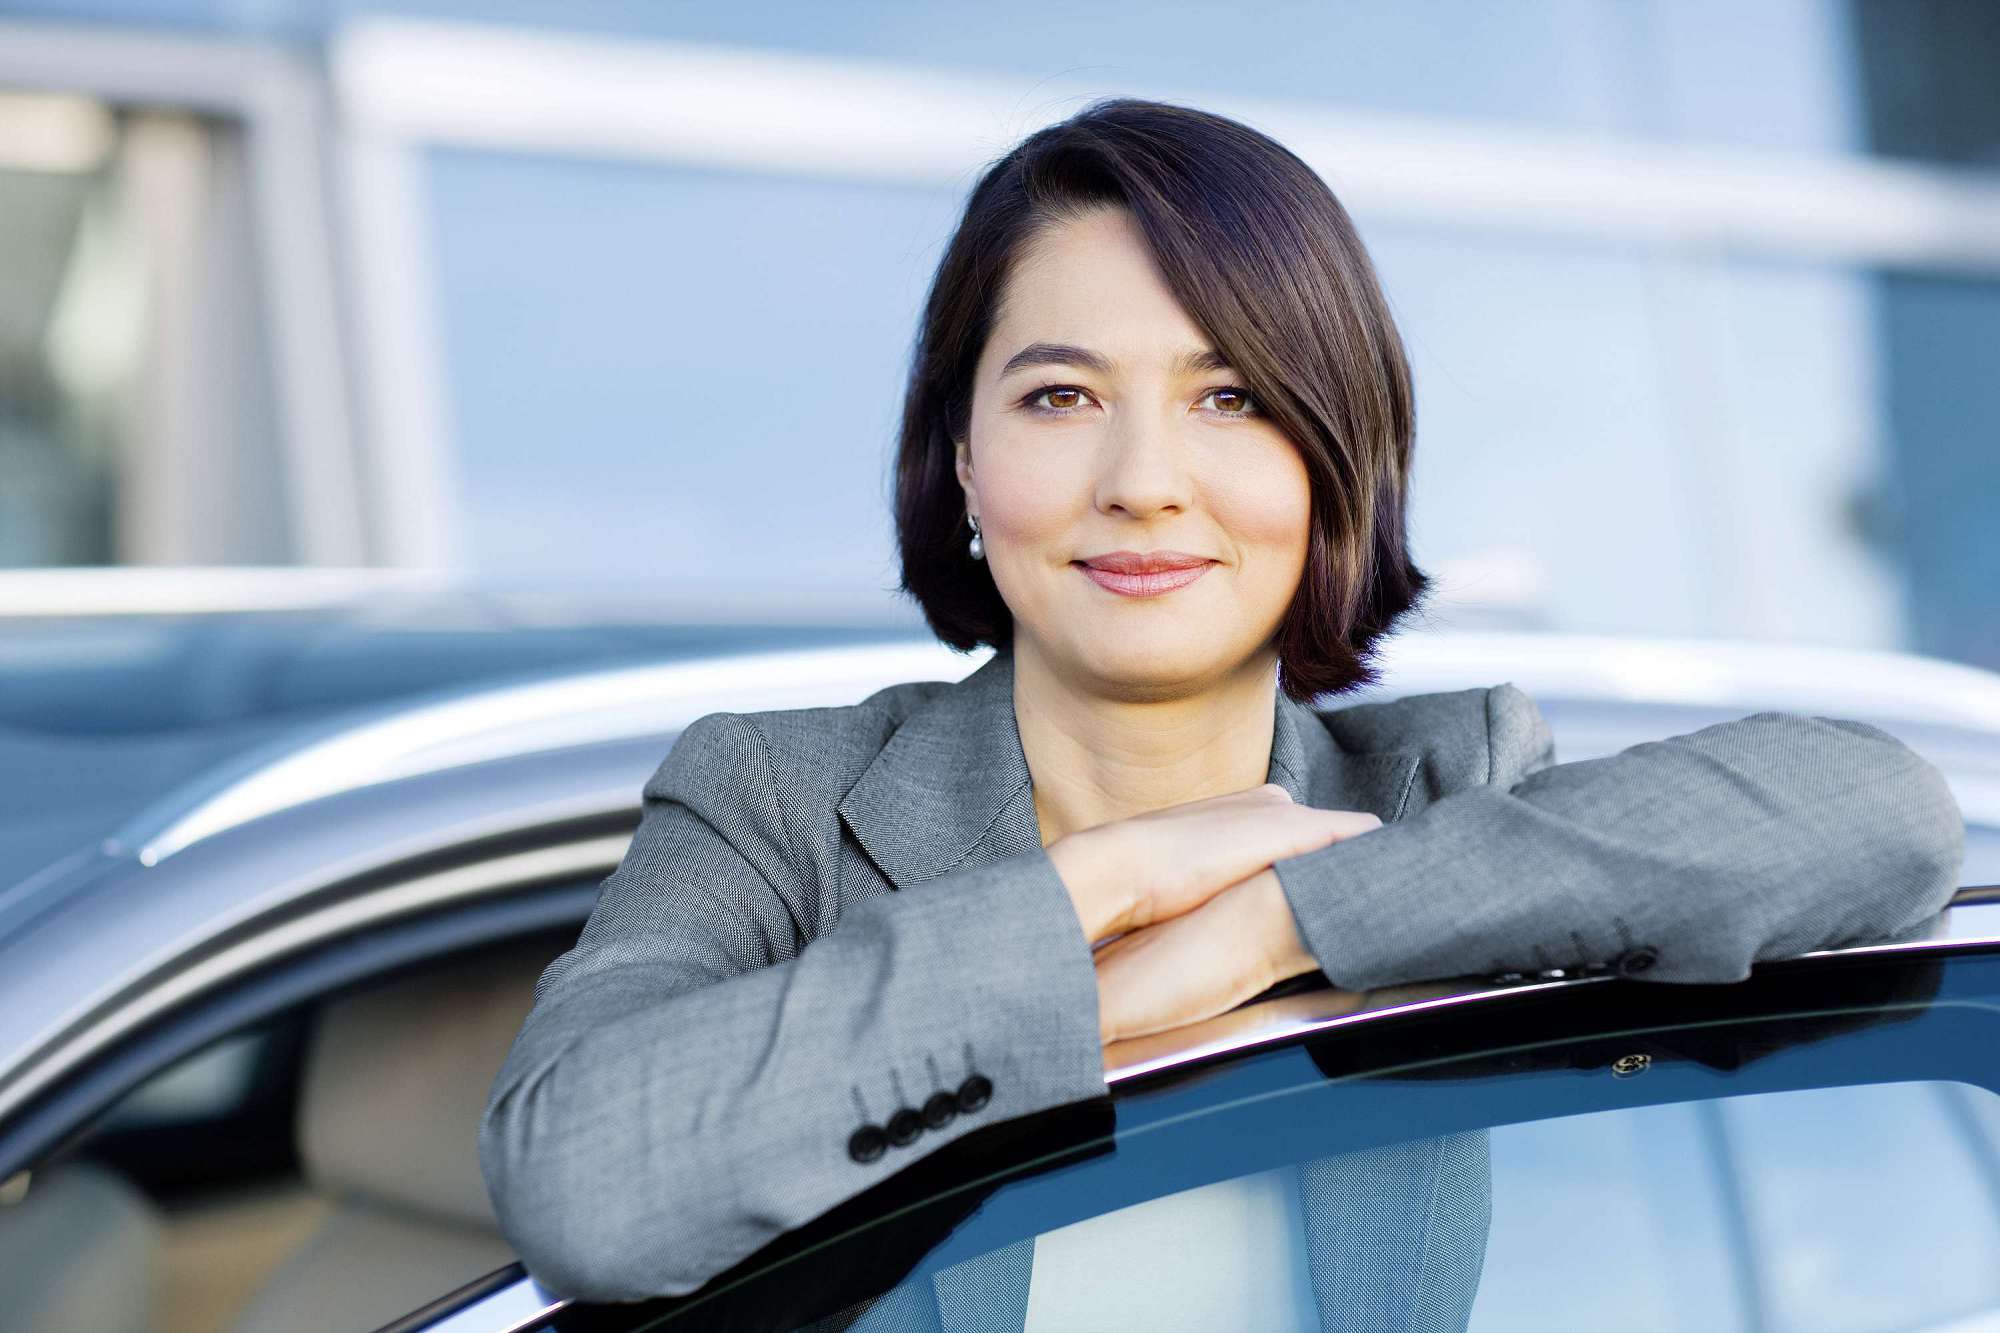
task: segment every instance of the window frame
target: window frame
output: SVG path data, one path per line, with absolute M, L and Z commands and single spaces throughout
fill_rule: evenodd
M 325 81 L 308 59 L 273 42 L 0 18 L 0 88 L 87 96 L 115 104 L 175 110 L 241 125 L 246 150 L 254 271 L 263 323 L 270 342 L 272 400 L 276 407 L 281 467 L 296 560 L 301 564 L 342 566 L 370 564 L 363 461 L 354 410 L 355 388 L 330 209 L 332 145 Z
M 10 1074 L 17 1096 L 0 1122 L 0 1182 L 59 1154 L 122 1097 L 153 1075 L 221 1038 L 248 1029 L 298 1003 L 318 1000 L 477 948 L 565 927 L 580 928 L 629 838 L 630 812 L 621 811 L 605 819 L 587 820 L 475 844 L 289 900 L 200 949 L 176 956 L 85 1015 Z

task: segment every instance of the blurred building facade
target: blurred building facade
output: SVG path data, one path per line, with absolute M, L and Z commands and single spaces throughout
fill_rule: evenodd
M 943 6 L 909 0 L 751 6 L 278 0 L 18 0 L 0 23 L 0 566 L 193 563 L 443 567 L 498 578 L 619 578 L 674 591 L 696 616 L 902 620 L 885 496 L 903 373 L 922 292 L 971 181 L 1017 137 L 1107 92 L 1159 96 L 1241 116 L 1299 151 L 1347 202 L 1377 260 L 1418 376 L 1415 550 L 1444 580 L 1436 620 L 1903 647 L 2000 668 L 2000 8 L 1927 0 L 1577 0 L 1259 5 Z

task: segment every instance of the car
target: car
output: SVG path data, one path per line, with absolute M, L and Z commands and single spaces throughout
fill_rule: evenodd
M 108 568 L 0 571 L 0 781 L 32 773 L 32 782 L 11 782 L 0 806 L 0 885 L 10 884 L 64 854 L 91 846 L 150 805 L 264 747 L 284 748 L 316 724 L 344 725 L 364 710 L 490 685 L 600 668 L 784 648 L 907 639 L 916 627 L 889 622 L 749 619 L 628 585 L 468 580 L 420 571 L 372 570 Z
M 1942 1327 L 2000 1311 L 2000 1294 L 1972 1290 L 1980 1239 L 2000 1223 L 2000 1144 L 1992 1092 L 2000 890 L 1969 888 L 1933 935 L 1762 965 L 1748 983 L 1671 987 L 1599 976 L 1460 978 L 1351 996 L 1304 977 L 1228 1015 L 1111 1052 L 1109 1120 L 1034 1116 L 970 1137 L 710 1284 L 701 1294 L 628 1306 L 589 1306 L 544 1291 L 514 1260 L 493 1222 L 474 1152 L 482 1101 L 547 962 L 571 942 L 637 824 L 639 790 L 677 735 L 695 717 L 714 711 L 851 703 L 880 685 L 963 675 L 978 665 L 927 640 L 831 644 L 594 667 L 561 666 L 325 714 L 237 753 L 123 820 L 108 835 L 0 888 L 0 1306 L 30 1329 L 806 1327 L 886 1291 L 933 1298 L 960 1265 L 1034 1242 L 1028 1327 L 1086 1326 L 1099 1317 L 1187 1327 L 1186 1319 L 1228 1315 L 1222 1326 L 1288 1327 L 1308 1298 L 1267 1262 L 1283 1173 L 1306 1162 L 1475 1130 L 1492 1141 L 1492 1216 L 1474 1326 Z M 1380 688 L 1361 698 L 1514 680 L 1542 704 L 1562 761 L 1775 705 L 1855 717 L 1892 730 L 1945 769 L 1969 821 L 1966 884 L 2000 882 L 2000 677 L 1905 657 L 1745 645 L 1430 631 L 1393 640 Z M 1095 1226 L 1097 1235 L 1174 1235 L 1211 1260 L 1208 1287 L 1175 1290 L 1183 1323 L 1146 1304 L 1146 1283 L 1089 1282 L 1059 1259 Z M 1797 1201 L 1857 1189 L 1917 1239 L 1873 1231 L 1813 1230 L 1843 1210 Z M 1974 1256 L 1937 1278 L 1891 1265 L 1901 1285 L 1847 1295 L 1858 1274 L 1892 1256 Z M 1676 1306 L 1659 1285 L 1697 1283 L 1707 1304 Z M 1804 1181 L 1764 1208 L 1761 1180 Z M 1674 1188 L 1673 1211 L 1648 1213 L 1649 1190 Z M 1834 1306 L 1802 1306 L 1796 1293 L 1820 1284 Z
M 2000 906 L 1985 898 L 1953 908 L 1950 932 L 1925 941 L 1846 949 L 1762 965 L 1743 983 L 1675 987 L 1609 977 L 1403 987 L 1364 996 L 1319 989 L 1273 998 L 1111 1056 L 1109 1109 L 1087 1104 L 1017 1120 L 956 1142 L 887 1187 L 751 1257 L 693 1294 L 613 1307 L 566 1302 L 510 1267 L 401 1323 L 395 1329 L 1123 1329 L 1455 1328 L 1482 1330 L 1915 1330 L 1974 1333 L 2000 1328 L 2000 1171 Z M 1473 1143 L 1475 1170 L 1450 1174 L 1420 1218 L 1351 1214 L 1323 1193 L 1329 1182 L 1421 1173 L 1438 1152 Z M 1298 1219 L 1314 1206 L 1349 1224 L 1351 1251 L 1305 1252 Z M 1436 1257 L 1440 1219 L 1458 1229 L 1459 1252 Z

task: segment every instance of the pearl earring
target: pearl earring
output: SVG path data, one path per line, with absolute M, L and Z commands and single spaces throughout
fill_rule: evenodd
M 980 534 L 976 518 L 968 514 L 967 521 L 973 531 L 968 546 L 968 553 L 976 561 L 984 558 L 984 549 L 983 540 Z

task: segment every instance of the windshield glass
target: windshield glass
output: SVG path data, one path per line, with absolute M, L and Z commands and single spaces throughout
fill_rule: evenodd
M 398 705 L 468 689 L 604 668 L 732 653 L 880 641 L 898 637 L 888 628 L 679 624 L 655 607 L 588 604 L 580 592 L 539 605 L 525 595 L 511 602 L 498 591 L 466 591 L 351 608 L 187 616 L 12 618 L 0 633 L 0 791 L 0 888 L 18 882 L 67 854 L 94 846 L 136 813 L 240 756 Z
M 1339 1328 L 1885 1330 L 2000 1328 L 2000 1123 L 2000 956 L 1960 955 L 1947 962 L 1877 957 L 1770 966 L 1736 987 L 1590 983 L 1360 1023 L 1298 1044 L 1122 1084 L 1111 1101 L 1073 1106 L 969 1146 L 946 1169 L 938 1154 L 894 1181 L 901 1194 L 867 1196 L 687 1297 L 624 1308 L 618 1327 L 819 1329 L 1086 1328 L 1317 1330 Z M 555 1327 L 596 1328 L 608 1307 L 579 1307 Z

